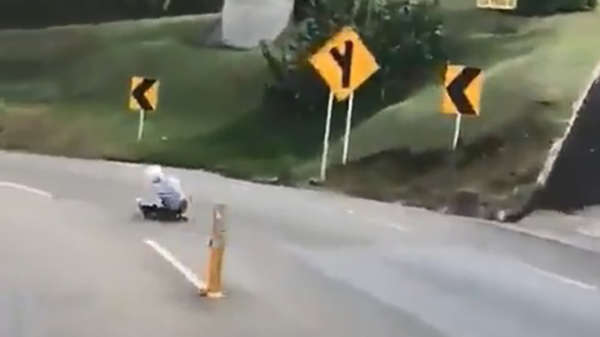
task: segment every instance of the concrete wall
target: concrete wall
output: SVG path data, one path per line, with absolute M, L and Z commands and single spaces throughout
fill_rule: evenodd
M 224 45 L 240 48 L 252 48 L 257 46 L 262 39 L 273 40 L 284 30 L 290 21 L 294 5 L 294 0 L 225 0 L 224 4 L 222 20 L 222 37 Z

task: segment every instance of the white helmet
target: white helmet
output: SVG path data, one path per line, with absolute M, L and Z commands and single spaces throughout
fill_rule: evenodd
M 151 182 L 154 183 L 158 183 L 164 179 L 164 175 L 161 166 L 157 165 L 153 165 L 146 168 L 145 171 L 146 178 Z

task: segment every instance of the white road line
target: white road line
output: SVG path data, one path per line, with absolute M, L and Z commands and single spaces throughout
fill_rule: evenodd
M 38 189 L 30 187 L 25 185 L 9 182 L 0 182 L 0 187 L 10 188 L 25 191 L 31 193 L 48 198 L 53 198 L 53 196 L 51 193 Z
M 387 222 L 383 219 L 371 218 L 372 219 L 367 219 L 368 222 L 375 225 L 389 228 L 402 232 L 411 232 L 411 229 L 408 228 L 404 226 L 398 224 Z
M 174 267 L 191 283 L 199 290 L 202 291 L 206 289 L 205 283 L 198 278 L 198 276 L 176 259 L 176 257 L 167 250 L 154 241 L 152 240 L 145 240 L 144 243 L 151 247 L 168 262 Z
M 557 274 L 548 271 L 526 264 L 530 268 L 539 274 L 549 278 L 551 278 L 566 284 L 578 287 L 585 290 L 594 291 L 598 290 L 597 286 L 592 285 L 579 281 Z
M 373 217 L 369 218 L 369 217 L 362 216 L 354 210 L 349 208 L 347 208 L 343 211 L 347 214 L 353 216 L 358 216 L 358 219 L 377 226 L 387 227 L 401 232 L 411 232 L 411 229 L 404 226 L 389 222 L 389 220 L 380 218 Z M 339 215 L 340 209 L 331 210 L 327 209 L 328 213 L 332 215 Z
M 396 224 L 389 223 L 384 226 L 403 232 L 410 232 L 411 230 L 407 228 L 397 224 Z
M 118 166 L 129 168 L 140 168 L 144 165 L 142 165 L 138 163 L 124 162 L 115 161 L 110 163 L 117 165 Z

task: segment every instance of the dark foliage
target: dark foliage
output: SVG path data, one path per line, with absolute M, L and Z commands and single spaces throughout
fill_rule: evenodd
M 215 12 L 220 11 L 223 5 L 223 0 L 171 0 L 169 6 L 165 9 L 165 0 L 0 0 L 0 28 L 38 28 L 57 25 L 95 23 L 118 20 L 147 18 L 176 15 Z
M 548 15 L 559 12 L 587 10 L 596 8 L 597 4 L 597 0 L 526 0 L 519 0 L 518 11 L 519 13 L 527 15 Z

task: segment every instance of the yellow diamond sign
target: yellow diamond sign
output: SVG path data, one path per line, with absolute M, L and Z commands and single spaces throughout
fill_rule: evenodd
M 321 76 L 335 95 L 338 101 L 342 101 L 346 99 L 357 89 L 375 73 L 379 70 L 380 67 L 374 57 L 362 41 L 357 33 L 351 27 L 345 27 L 333 37 L 316 53 L 311 57 L 309 61 Z

